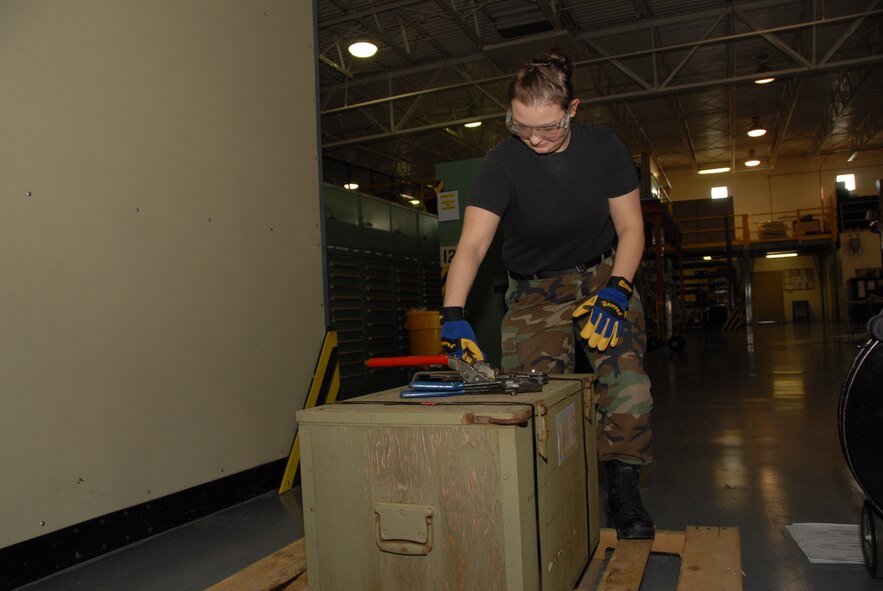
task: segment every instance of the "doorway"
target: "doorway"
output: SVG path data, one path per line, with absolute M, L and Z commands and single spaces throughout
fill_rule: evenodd
M 785 322 L 783 280 L 781 271 L 760 271 L 752 273 L 752 314 L 754 322 Z

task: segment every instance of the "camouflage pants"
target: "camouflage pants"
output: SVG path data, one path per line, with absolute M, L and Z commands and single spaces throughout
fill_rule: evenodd
M 605 287 L 612 270 L 612 259 L 608 259 L 584 272 L 533 280 L 510 280 L 506 296 L 508 310 L 502 321 L 502 349 L 501 370 L 505 373 L 535 370 L 551 373 L 572 373 L 574 366 L 574 345 L 579 330 L 588 319 L 588 314 L 575 322 L 571 315 L 576 306 Z M 601 352 L 589 348 L 583 338 L 579 340 L 596 376 L 598 421 L 597 426 L 599 460 L 604 461 L 615 459 L 632 464 L 648 464 L 652 459 L 650 415 L 653 403 L 650 391 L 650 381 L 643 368 L 643 356 L 646 349 L 646 338 L 643 309 L 637 289 L 630 299 L 622 341 L 617 346 Z

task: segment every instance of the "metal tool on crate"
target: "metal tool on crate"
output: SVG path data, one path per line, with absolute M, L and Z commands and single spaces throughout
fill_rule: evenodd
M 402 367 L 436 365 L 446 365 L 451 370 L 443 371 L 422 371 L 414 374 L 409 384 L 409 388 L 400 393 L 401 398 L 428 398 L 472 394 L 495 393 L 507 393 L 513 395 L 523 392 L 539 392 L 549 379 L 545 372 L 536 372 L 498 375 L 490 365 L 482 361 L 467 362 L 457 357 L 439 355 L 437 356 L 410 356 L 383 358 L 373 358 L 366 361 L 367 367 Z

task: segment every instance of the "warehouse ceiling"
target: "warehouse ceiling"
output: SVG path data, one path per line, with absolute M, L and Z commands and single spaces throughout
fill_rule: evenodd
M 366 190 L 385 174 L 405 181 L 399 192 L 431 194 L 435 164 L 481 157 L 505 136 L 505 85 L 518 65 L 556 46 L 574 59 L 580 120 L 614 130 L 634 154 L 651 153 L 665 172 L 727 166 L 739 171 L 753 153 L 765 169 L 790 156 L 810 159 L 838 152 L 858 152 L 883 147 L 883 0 L 317 0 L 321 132 L 325 180 L 340 185 L 355 179 Z M 355 59 L 347 53 L 348 44 L 360 37 L 372 38 L 380 47 L 375 57 Z M 745 135 L 756 120 L 770 131 L 758 139 Z M 776 80 L 763 85 L 753 83 L 762 71 Z M 463 127 L 470 121 L 482 121 L 480 128 Z

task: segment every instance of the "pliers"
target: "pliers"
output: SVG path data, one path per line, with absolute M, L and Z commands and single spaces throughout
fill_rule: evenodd
M 367 367 L 398 367 L 428 365 L 446 365 L 453 371 L 425 371 L 414 374 L 408 389 L 401 392 L 401 398 L 426 398 L 485 393 L 506 393 L 514 395 L 520 392 L 534 392 L 541 391 L 544 384 L 548 383 L 548 375 L 544 372 L 533 372 L 525 374 L 497 375 L 490 365 L 482 361 L 468 363 L 457 357 L 440 355 L 438 356 L 411 356 L 384 358 L 374 358 L 366 361 Z

